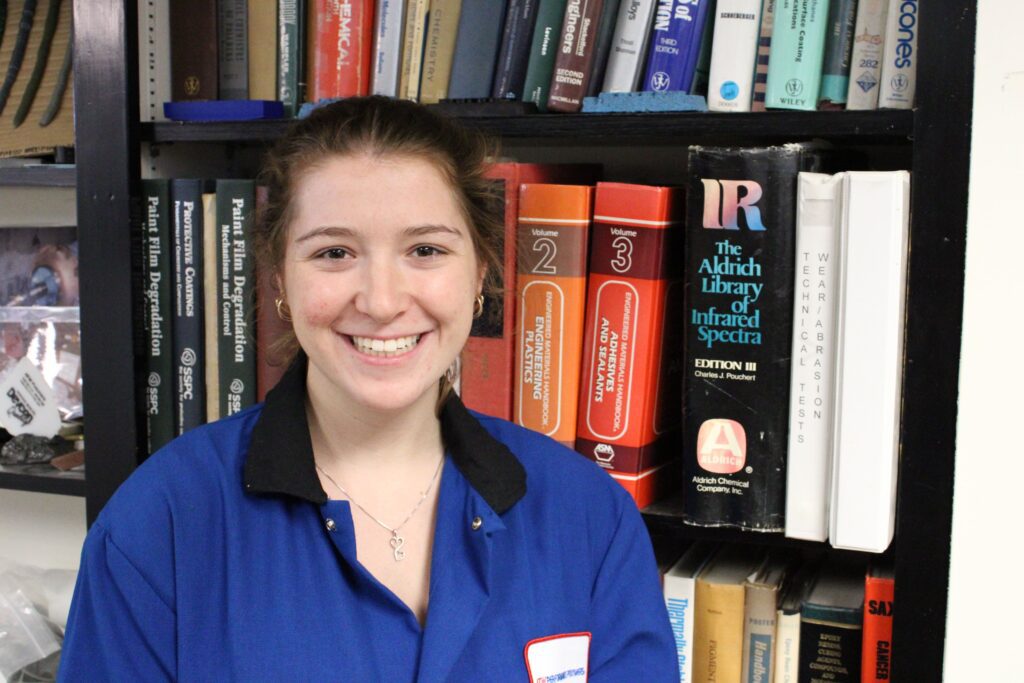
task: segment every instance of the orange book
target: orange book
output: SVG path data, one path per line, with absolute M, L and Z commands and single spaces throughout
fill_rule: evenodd
M 593 187 L 580 185 L 524 184 L 520 189 L 518 231 L 517 312 L 514 422 L 552 437 L 572 449 L 575 444 L 580 367 L 585 309 L 587 254 Z
M 861 678 L 862 683 L 889 682 L 891 678 L 894 584 L 892 568 L 888 566 L 872 566 L 865 577 L 865 602 L 864 615 Z
M 310 31 L 312 45 L 311 74 L 309 90 L 309 100 L 315 102 L 321 99 L 368 95 L 372 70 L 371 55 L 373 36 L 374 0 L 311 0 L 312 13 Z
M 599 183 L 596 189 L 587 301 L 587 309 L 576 450 L 613 472 L 636 474 L 650 469 L 678 453 L 678 428 L 681 417 L 681 380 L 679 360 L 682 347 L 681 245 L 683 213 L 682 189 L 618 183 Z
M 504 201 L 505 230 L 502 249 L 504 260 L 504 279 L 501 297 L 488 297 L 485 302 L 483 315 L 475 321 L 461 358 L 461 370 L 460 395 L 465 405 L 470 409 L 508 420 L 513 420 L 513 396 L 515 353 L 515 321 L 517 254 L 516 232 L 519 212 L 519 186 L 525 183 L 593 183 L 599 172 L 600 166 L 584 164 L 537 164 L 510 162 L 501 162 L 490 165 L 486 176 L 497 182 Z

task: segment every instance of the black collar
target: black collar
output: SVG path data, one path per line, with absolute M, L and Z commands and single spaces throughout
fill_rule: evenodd
M 262 411 L 254 428 L 244 466 L 245 491 L 252 493 L 291 495 L 318 504 L 324 504 L 328 498 L 316 473 L 305 407 L 307 358 L 301 351 L 276 386 L 268 394 Z M 498 514 L 504 513 L 526 494 L 526 474 L 520 462 L 503 443 L 492 437 L 466 408 L 453 391 L 442 409 L 440 419 L 444 443 L 451 459 L 471 485 Z

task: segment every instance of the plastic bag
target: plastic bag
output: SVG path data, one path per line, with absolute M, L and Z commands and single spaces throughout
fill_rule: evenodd
M 82 416 L 81 344 L 78 307 L 0 306 L 0 380 L 15 366 L 22 357 L 27 357 L 39 369 L 55 397 L 62 421 L 66 422 Z
M 0 683 L 6 683 L 12 680 L 14 675 L 26 667 L 59 651 L 62 644 L 57 635 L 14 580 L 7 574 L 1 574 L 0 579 Z

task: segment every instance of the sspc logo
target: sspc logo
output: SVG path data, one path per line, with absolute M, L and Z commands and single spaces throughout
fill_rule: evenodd
M 196 361 L 196 355 L 194 349 L 186 348 L 183 352 L 180 358 L 182 365 L 187 367 L 191 367 L 195 365 Z
M 709 472 L 724 474 L 739 472 L 745 466 L 747 445 L 744 427 L 739 422 L 727 419 L 711 419 L 704 422 L 700 427 L 697 438 L 697 462 L 700 467 Z
M 245 388 L 244 384 L 242 380 L 235 378 L 230 384 L 229 389 L 230 393 L 237 395 L 242 393 Z
M 161 378 L 157 372 L 151 372 L 148 376 L 147 382 L 149 387 L 155 388 L 160 386 L 161 382 Z

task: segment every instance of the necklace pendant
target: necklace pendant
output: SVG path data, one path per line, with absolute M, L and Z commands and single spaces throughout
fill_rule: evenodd
M 402 548 L 404 544 L 404 538 L 400 536 L 397 530 L 392 530 L 392 537 L 389 542 L 390 546 L 393 550 L 393 554 L 395 561 L 402 561 L 405 557 L 405 552 Z

